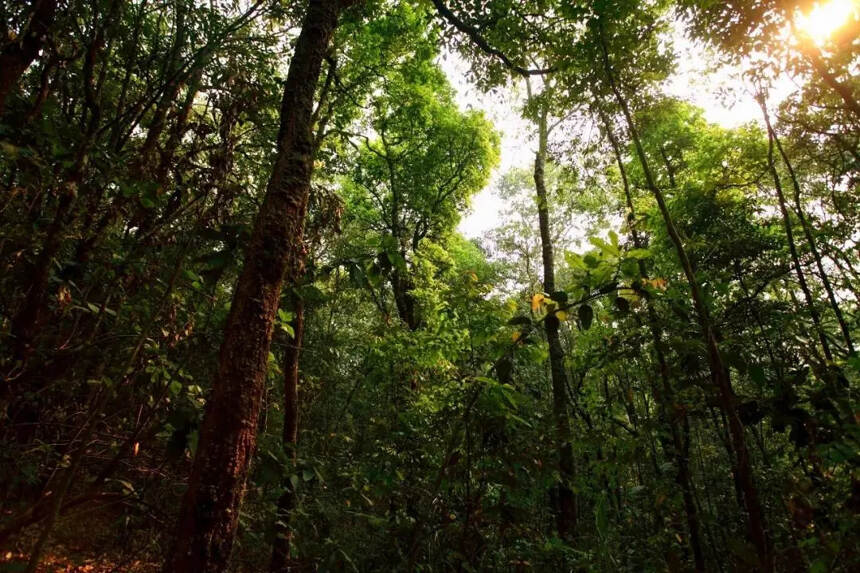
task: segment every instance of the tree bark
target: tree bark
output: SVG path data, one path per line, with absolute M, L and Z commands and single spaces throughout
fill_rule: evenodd
M 17 85 L 20 78 L 33 61 L 38 55 L 45 42 L 45 38 L 54 22 L 58 0 L 32 0 L 32 17 L 21 37 L 10 43 L 0 53 L 0 115 L 4 111 L 6 98 Z
M 295 464 L 297 456 L 298 420 L 298 403 L 299 359 L 303 342 L 304 326 L 304 305 L 300 297 L 292 295 L 294 317 L 292 325 L 294 333 L 292 340 L 288 342 L 284 360 L 284 419 L 282 433 L 282 446 L 287 456 Z M 276 512 L 275 537 L 269 571 L 276 573 L 287 571 L 291 552 L 292 532 L 290 524 L 292 513 L 296 506 L 296 492 L 290 480 L 285 480 L 283 492 L 278 501 Z
M 575 471 L 567 406 L 567 375 L 564 363 L 564 354 L 559 334 L 559 319 L 552 313 L 543 320 L 548 344 L 553 400 L 553 413 L 555 420 L 556 446 L 558 450 L 560 481 L 557 487 L 558 499 L 557 528 L 560 539 L 570 540 L 575 534 L 577 523 L 577 512 L 576 501 L 572 488 Z M 548 130 L 547 125 L 547 109 L 544 107 L 538 120 L 538 148 L 535 155 L 534 171 L 533 175 L 537 199 L 544 274 L 543 281 L 544 291 L 550 294 L 555 292 L 554 259 L 552 240 L 549 224 L 549 210 L 545 180 L 545 167 L 547 151 Z
M 404 272 L 399 269 L 394 269 L 391 280 L 393 295 L 398 314 L 401 319 L 412 332 L 420 326 L 420 321 L 416 312 L 415 303 L 415 299 L 412 293 L 413 287 L 411 277 L 408 276 L 408 271 Z
M 337 24 L 338 15 L 348 3 L 328 0 L 310 0 L 286 80 L 281 106 L 277 157 L 262 205 L 256 219 L 240 277 L 236 286 L 221 348 L 218 368 L 200 432 L 198 449 L 178 523 L 176 544 L 164 567 L 164 572 L 219 572 L 226 569 L 235 534 L 249 466 L 256 445 L 257 423 L 262 399 L 274 321 L 283 282 L 295 283 L 301 269 L 304 253 L 302 237 L 313 163 L 312 117 L 314 97 L 323 59 Z

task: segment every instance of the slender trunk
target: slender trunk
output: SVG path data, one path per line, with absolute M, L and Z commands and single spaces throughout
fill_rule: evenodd
M 162 186 L 166 184 L 168 172 L 174 162 L 174 157 L 179 146 L 187 131 L 189 120 L 194 102 L 202 80 L 204 66 L 202 62 L 191 71 L 184 100 L 181 107 L 177 113 L 172 129 L 160 158 L 158 168 L 156 172 L 156 179 Z
M 574 477 L 574 463 L 567 407 L 567 375 L 564 363 L 564 354 L 559 335 L 559 320 L 553 313 L 544 319 L 544 324 L 549 350 L 553 400 L 553 412 L 555 420 L 556 448 L 558 448 L 560 481 L 557 487 L 558 499 L 557 530 L 560 538 L 568 540 L 574 537 L 577 524 L 577 510 L 575 497 L 572 489 Z M 535 156 L 534 171 L 533 175 L 536 189 L 544 273 L 543 282 L 544 291 L 551 294 L 555 292 L 554 257 L 549 218 L 549 210 L 545 180 L 545 169 L 548 136 L 547 121 L 547 110 L 544 106 L 538 121 L 538 149 Z
M 828 251 L 827 256 L 841 274 L 842 283 L 839 287 L 851 292 L 855 300 L 860 304 L 860 292 L 856 285 L 860 285 L 860 276 L 847 261 L 840 260 L 841 258 L 838 253 L 834 253 L 832 248 L 825 247 Z
M 84 137 L 78 149 L 73 167 L 66 173 L 66 180 L 52 221 L 48 228 L 44 243 L 36 260 L 31 282 L 24 303 L 14 318 L 11 331 L 14 339 L 16 359 L 25 362 L 33 350 L 33 344 L 40 328 L 40 323 L 45 311 L 51 266 L 62 245 L 66 229 L 73 217 L 73 210 L 83 186 L 88 155 L 92 147 L 101 112 L 101 100 L 104 72 L 96 79 L 95 68 L 102 54 L 106 32 L 116 18 L 120 4 L 119 0 L 112 0 L 107 16 L 102 24 L 94 21 L 95 30 L 89 43 L 84 65 L 84 78 L 86 107 L 81 115 L 81 122 L 84 127 Z M 85 121 L 88 114 L 89 120 Z
M 146 137 L 139 151 L 137 169 L 142 172 L 151 168 L 149 164 L 159 138 L 163 132 L 167 122 L 168 113 L 174 104 L 179 94 L 184 77 L 180 77 L 181 63 L 181 53 L 187 39 L 187 28 L 185 21 L 187 8 L 184 3 L 177 2 L 175 29 L 175 36 L 169 53 L 163 67 L 163 77 L 168 78 L 168 82 L 155 108 L 152 119 L 149 124 Z
M 16 359 L 24 363 L 33 352 L 33 344 L 41 324 L 45 307 L 52 263 L 59 251 L 63 241 L 63 233 L 74 204 L 75 195 L 73 190 L 67 189 L 60 198 L 52 221 L 47 230 L 45 241 L 36 259 L 29 289 L 22 305 L 12 321 L 11 332 L 13 337 Z
M 771 545 L 762 508 L 758 498 L 758 491 L 754 481 L 752 467 L 744 433 L 744 428 L 738 413 L 736 397 L 732 389 L 729 371 L 723 360 L 708 308 L 691 262 L 670 213 L 661 189 L 657 185 L 652 173 L 626 100 L 616 84 L 610 61 L 603 30 L 601 25 L 599 36 L 607 82 L 623 114 L 649 189 L 653 194 L 688 283 L 697 319 L 705 344 L 711 378 L 718 392 L 720 405 L 727 418 L 736 464 L 736 475 L 742 491 L 749 537 L 755 546 L 762 570 L 773 571 L 773 561 Z
M 768 167 L 773 179 L 779 206 L 783 221 L 791 258 L 805 302 L 811 317 L 825 357 L 828 361 L 832 361 L 833 357 L 827 337 L 821 324 L 820 316 L 810 289 L 801 263 L 794 236 L 789 210 L 787 206 L 779 174 L 776 168 L 774 158 L 774 133 L 769 127 L 768 132 Z M 765 103 L 763 96 L 759 95 L 759 104 L 769 126 L 769 121 Z
M 689 463 L 689 439 L 684 439 L 679 430 L 679 421 L 686 429 L 684 436 L 689 436 L 689 421 L 684 406 L 674 404 L 674 394 L 670 380 L 668 363 L 656 312 L 649 300 L 647 304 L 648 324 L 663 390 L 654 389 L 655 398 L 665 423 L 669 426 L 672 439 L 671 450 L 677 467 L 676 482 L 681 487 L 689 532 L 689 542 L 693 557 L 696 572 L 705 571 L 705 565 L 698 514 L 693 497 L 693 487 Z M 636 215 L 626 171 L 622 159 L 620 145 L 612 129 L 611 123 L 603 110 L 598 107 L 598 111 L 610 142 L 621 175 L 626 204 L 628 209 L 628 218 L 631 236 L 635 248 L 644 248 L 645 244 L 635 227 Z M 669 173 L 671 185 L 675 186 L 674 173 L 661 147 L 661 149 Z M 638 265 L 641 277 L 646 280 L 648 276 L 644 261 L 640 259 Z M 667 405 L 672 406 L 673 411 L 667 413 Z
M 115 151 L 120 151 L 121 135 L 124 124 L 121 120 L 121 115 L 127 111 L 126 103 L 129 89 L 133 75 L 137 62 L 136 58 L 130 55 L 124 73 L 119 97 L 117 101 L 115 117 L 110 121 L 114 124 L 110 131 L 110 135 L 108 139 L 110 143 L 109 147 Z M 144 18 L 147 8 L 148 0 L 142 0 L 137 10 L 134 20 L 134 30 L 131 36 L 130 46 L 137 46 L 143 26 Z
M 295 464 L 297 453 L 299 395 L 298 390 L 300 352 L 303 343 L 304 325 L 304 305 L 300 297 L 293 295 L 292 300 L 293 304 L 294 318 L 292 326 L 294 331 L 293 338 L 288 343 L 284 359 L 284 418 L 282 434 L 282 446 L 288 458 Z M 297 501 L 295 488 L 288 479 L 283 485 L 284 490 L 278 501 L 275 525 L 275 537 L 269 571 L 276 573 L 287 571 L 290 558 L 292 537 L 291 516 Z
M 345 3 L 327 0 L 310 0 L 284 87 L 277 157 L 264 199 L 257 216 L 241 274 L 236 286 L 220 352 L 219 363 L 200 432 L 198 449 L 178 522 L 177 542 L 164 567 L 165 572 L 219 572 L 226 569 L 235 534 L 249 467 L 256 444 L 257 422 L 261 405 L 274 320 L 284 279 L 293 285 L 298 278 L 304 256 L 302 235 L 313 166 L 312 115 L 315 91 L 323 59 Z
M 782 159 L 793 185 L 795 210 L 800 222 L 806 240 L 812 254 L 828 299 L 836 317 L 849 355 L 853 356 L 855 352 L 849 329 L 837 300 L 830 280 L 823 264 L 812 229 L 806 217 L 803 207 L 799 182 L 791 162 L 772 126 L 766 104 L 762 96 L 760 103 L 770 139 L 776 147 Z M 769 161 L 772 163 L 772 152 Z
M 41 114 L 41 111 L 44 104 L 51 92 L 51 76 L 58 67 L 59 61 L 57 57 L 52 57 L 47 61 L 43 67 L 40 78 L 40 88 L 30 109 L 27 113 L 24 119 L 24 123 L 28 124 Z
M 80 445 L 71 457 L 71 461 L 57 492 L 54 497 L 52 505 L 43 528 L 32 549 L 25 573 L 35 573 L 39 565 L 43 551 L 49 540 L 62 509 L 67 495 L 75 479 L 79 468 L 83 460 L 93 432 L 97 416 L 103 404 L 103 394 L 100 389 L 94 399 L 90 414 L 76 437 L 80 441 Z
M 4 112 L 5 100 L 17 85 L 20 78 L 33 61 L 37 57 L 54 22 L 58 0 L 32 0 L 31 19 L 19 39 L 8 43 L 0 54 L 0 114 Z

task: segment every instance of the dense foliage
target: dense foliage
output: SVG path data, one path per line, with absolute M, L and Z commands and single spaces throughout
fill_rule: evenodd
M 860 569 L 860 356 L 860 105 L 860 13 L 855 5 L 824 37 L 802 27 L 814 2 L 671 0 L 417 0 L 199 1 L 193 0 L 0 0 L 0 571 L 49 571 L 84 562 L 100 571 L 479 571 L 848 571 Z M 713 61 L 740 71 L 725 87 L 760 108 L 760 119 L 733 128 L 715 124 L 696 105 L 668 93 L 679 57 L 672 41 L 703 46 Z M 519 152 L 531 166 L 498 173 L 502 132 L 483 111 L 460 105 L 446 72 L 449 57 L 465 63 L 473 89 L 514 95 L 533 136 Z M 500 223 L 483 237 L 467 239 L 457 229 L 475 194 L 492 185 L 502 203 Z

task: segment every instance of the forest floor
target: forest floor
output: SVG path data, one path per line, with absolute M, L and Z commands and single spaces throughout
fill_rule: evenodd
M 101 556 L 88 556 L 65 547 L 57 547 L 43 557 L 41 564 L 37 569 L 37 573 L 146 573 L 160 570 L 158 564 L 135 560 L 124 563 L 118 563 L 109 557 Z M 27 554 L 7 552 L 0 557 L 0 573 L 15 573 L 25 571 L 27 566 Z
M 133 529 L 124 523 L 118 508 L 105 505 L 60 517 L 54 529 L 51 539 L 46 547 L 37 573 L 153 573 L 160 570 L 160 560 L 153 558 L 153 548 L 145 541 L 152 538 L 152 531 L 139 531 L 136 535 Z M 32 528 L 15 540 L 14 546 L 4 549 L 0 555 L 0 573 L 22 573 L 26 570 L 29 554 L 41 531 Z M 117 532 L 122 532 L 123 544 L 117 543 Z

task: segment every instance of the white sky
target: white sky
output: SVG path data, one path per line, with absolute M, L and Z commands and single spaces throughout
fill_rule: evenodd
M 501 138 L 500 161 L 487 187 L 472 197 L 470 213 L 463 217 L 458 228 L 463 235 L 470 238 L 479 237 L 500 224 L 502 203 L 497 193 L 497 185 L 502 175 L 513 168 L 529 166 L 533 160 L 534 148 L 531 144 L 531 123 L 522 118 L 520 111 L 524 99 L 515 86 L 501 93 L 483 93 L 467 81 L 466 76 L 469 66 L 458 54 L 447 52 L 440 63 L 448 78 L 456 92 L 456 100 L 461 109 L 477 109 L 482 110 L 500 133 Z
M 458 230 L 468 238 L 479 238 L 501 223 L 502 202 L 497 193 L 496 186 L 502 174 L 514 167 L 530 167 L 534 153 L 534 140 L 530 123 L 522 119 L 520 111 L 524 98 L 524 89 L 511 89 L 495 94 L 485 94 L 469 83 L 465 75 L 470 66 L 456 53 L 447 52 L 439 62 L 457 93 L 457 102 L 463 109 L 474 108 L 483 110 L 501 134 L 501 158 L 488 186 L 472 197 L 472 210 L 462 218 Z M 744 86 L 739 77 L 739 70 L 725 67 L 714 70 L 705 48 L 687 39 L 678 24 L 673 35 L 673 42 L 677 56 L 677 69 L 665 87 L 665 93 L 688 101 L 702 108 L 708 121 L 730 128 L 752 121 L 759 122 L 761 112 L 750 93 L 740 90 L 731 91 L 729 86 Z M 776 104 L 797 88 L 789 77 L 781 77 L 771 89 L 771 105 Z

